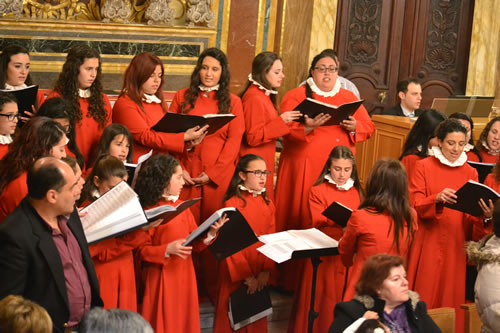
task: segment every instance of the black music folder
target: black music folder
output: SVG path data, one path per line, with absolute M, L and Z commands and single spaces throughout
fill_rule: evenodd
M 307 98 L 293 109 L 299 111 L 304 115 L 296 120 L 297 121 L 303 123 L 305 120 L 304 114 L 310 118 L 314 118 L 321 113 L 327 114 L 331 115 L 331 119 L 326 122 L 323 126 L 335 125 L 339 125 L 342 121 L 346 120 L 355 113 L 358 108 L 363 104 L 363 100 L 361 100 L 345 103 L 339 106 L 328 104 L 311 98 Z
M 4 92 L 9 93 L 15 96 L 17 100 L 19 115 L 21 116 L 25 116 L 25 112 L 27 111 L 32 113 L 33 111 L 32 106 L 36 105 L 38 89 L 38 85 L 31 85 L 26 88 L 17 90 L 0 90 L 0 91 Z
M 247 286 L 243 284 L 243 285 L 230 295 L 229 306 L 229 317 L 232 330 L 237 330 L 272 314 L 272 304 L 269 289 L 266 287 L 260 291 L 257 291 L 253 294 L 247 294 Z
M 149 222 L 153 222 L 159 219 L 163 219 L 162 224 L 167 222 L 171 220 L 187 209 L 194 205 L 196 203 L 202 199 L 200 198 L 194 198 L 196 199 L 191 199 L 183 202 L 176 206 L 168 205 L 164 205 L 149 209 L 145 211 L 146 216 Z
M 326 217 L 342 227 L 346 227 L 348 221 L 351 216 L 353 210 L 349 208 L 340 203 L 335 201 L 326 208 L 322 213 L 322 215 Z
M 198 126 L 202 127 L 207 124 L 209 125 L 207 135 L 213 134 L 236 117 L 234 114 L 207 114 L 203 116 L 167 112 L 157 124 L 152 129 L 156 131 L 171 133 L 179 133 L 184 132 L 193 127 Z
M 461 187 L 461 188 L 456 191 L 457 203 L 453 204 L 445 203 L 444 206 L 452 209 L 461 211 L 465 213 L 475 216 L 481 216 L 483 213 L 478 203 L 481 198 L 488 206 L 488 201 L 490 198 L 494 204 L 500 197 L 500 194 L 494 190 L 487 186 L 478 182 L 470 180 Z
M 477 170 L 478 174 L 479 182 L 483 183 L 486 178 L 488 174 L 492 172 L 492 168 L 494 167 L 495 163 L 486 163 L 478 162 L 468 161 L 469 165 L 473 167 Z

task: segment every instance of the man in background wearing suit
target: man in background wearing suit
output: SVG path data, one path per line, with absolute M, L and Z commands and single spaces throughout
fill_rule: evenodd
M 420 83 L 415 79 L 408 79 L 398 82 L 397 87 L 397 94 L 401 101 L 401 103 L 397 105 L 390 109 L 386 110 L 381 114 L 388 115 L 408 117 L 418 117 L 423 110 L 419 109 L 422 98 L 422 91 Z
M 54 332 L 70 332 L 76 330 L 83 315 L 93 306 L 102 306 L 97 279 L 79 216 L 75 206 L 75 200 L 80 194 L 82 185 L 76 177 L 69 165 L 51 156 L 37 160 L 27 175 L 28 194 L 19 205 L 4 221 L 0 226 L 0 299 L 10 294 L 20 295 L 39 304 L 45 308 L 51 317 L 54 325 Z

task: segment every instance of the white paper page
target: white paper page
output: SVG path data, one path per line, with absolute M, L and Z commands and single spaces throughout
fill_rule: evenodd
M 259 241 L 260 241 L 265 244 L 269 243 L 280 242 L 284 242 L 293 239 L 293 237 L 288 231 L 284 231 L 282 232 L 274 233 L 272 234 L 262 235 L 258 237 Z
M 300 230 L 291 230 L 289 231 L 293 236 L 301 238 L 305 242 L 313 249 L 336 247 L 338 246 L 338 242 L 317 229 L 311 228 L 312 229 Z
M 260 252 L 277 263 L 281 263 L 290 259 L 291 259 L 293 251 L 300 250 L 310 249 L 310 246 L 304 242 L 300 239 L 294 239 L 292 238 L 287 241 L 274 243 L 269 243 L 262 246 L 257 249 Z
M 156 207 L 145 211 L 146 216 L 148 219 L 152 219 L 151 218 L 170 211 L 175 211 L 176 209 L 177 208 L 170 205 L 164 205 L 162 206 Z

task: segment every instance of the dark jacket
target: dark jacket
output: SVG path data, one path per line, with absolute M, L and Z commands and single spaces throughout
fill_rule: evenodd
M 382 115 L 386 115 L 399 116 L 405 117 L 405 115 L 401 107 L 401 104 L 398 104 L 393 107 L 393 108 L 386 110 L 382 112 Z M 416 109 L 415 112 L 415 116 L 417 117 L 421 114 L 423 110 L 419 109 Z
M 41 218 L 25 197 L 19 205 L 4 221 L 0 226 L 0 300 L 9 294 L 20 295 L 39 304 L 45 308 L 51 317 L 54 325 L 54 332 L 64 332 L 63 327 L 69 317 L 69 308 L 64 273 L 61 260 L 56 246 L 53 241 L 50 228 Z M 68 221 L 68 226 L 73 233 L 81 249 L 83 263 L 88 275 L 89 282 L 91 289 L 91 306 L 103 306 L 99 291 L 99 287 L 93 263 L 90 256 L 86 240 L 78 213 L 75 208 Z
M 384 323 L 384 314 L 385 301 L 367 295 L 361 296 L 356 295 L 351 301 L 338 303 L 335 308 L 334 313 L 334 320 L 329 330 L 329 333 L 341 333 L 355 321 L 364 315 L 365 311 L 373 311 L 378 313 L 380 321 Z M 433 321 L 427 313 L 426 304 L 422 301 L 420 301 L 417 293 L 410 291 L 410 299 L 405 303 L 408 321 L 413 333 L 436 333 L 441 331 L 437 325 Z

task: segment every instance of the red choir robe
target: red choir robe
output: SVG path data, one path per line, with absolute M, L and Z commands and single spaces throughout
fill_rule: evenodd
M 405 228 L 404 233 L 399 235 L 399 251 L 394 242 L 394 229 L 392 217 L 387 213 L 380 214 L 369 208 L 365 208 L 354 211 L 347 225 L 346 231 L 339 243 L 339 253 L 343 263 L 348 267 L 352 266 L 349 271 L 347 285 L 344 297 L 344 301 L 350 301 L 355 295 L 355 285 L 359 279 L 363 265 L 367 258 L 373 255 L 383 253 L 391 255 L 399 255 L 406 259 L 410 245 L 408 238 L 408 229 Z M 417 219 L 416 212 L 412 208 L 412 214 L 413 218 L 412 225 L 415 231 L 417 228 Z
M 321 257 L 322 262 L 318 267 L 317 276 L 315 308 L 319 315 L 314 322 L 313 332 L 327 332 L 333 320 L 333 313 L 335 305 L 342 300 L 342 294 L 345 286 L 346 270 L 339 256 Z M 357 189 L 354 187 L 346 191 L 339 190 L 336 185 L 326 182 L 312 187 L 309 196 L 309 204 L 312 222 L 312 226 L 320 230 L 338 241 L 342 236 L 343 232 L 342 227 L 322 215 L 322 213 L 332 202 L 337 201 L 354 210 L 360 205 L 360 195 Z M 311 289 L 313 269 L 308 261 L 304 267 L 300 284 L 294 303 L 293 311 L 290 317 L 290 322 L 288 332 L 307 332 L 308 324 L 308 318 L 311 295 Z
M 187 209 L 170 221 L 156 228 L 149 230 L 149 240 L 140 247 L 137 254 L 142 263 L 142 274 L 144 286 L 141 314 L 152 326 L 156 333 L 171 332 L 200 333 L 200 320 L 197 285 L 192 256 L 185 259 L 175 255 L 165 258 L 165 252 L 169 243 L 176 240 L 186 238 L 197 226 L 191 211 Z M 173 204 L 163 199 L 156 206 L 168 204 Z M 198 251 L 203 247 L 202 242 L 198 242 Z M 183 201 L 177 200 L 173 205 L 179 205 Z
M 339 125 L 321 126 L 306 135 L 303 124 L 296 122 L 289 123 L 290 134 L 283 138 L 283 147 L 280 157 L 275 195 L 276 208 L 277 212 L 276 221 L 277 231 L 293 229 L 305 229 L 310 227 L 308 200 L 309 191 L 325 164 L 332 149 L 337 146 L 342 145 L 347 146 L 355 153 L 355 142 L 365 141 L 373 134 L 375 127 L 364 107 L 360 106 L 353 116 L 357 122 L 354 136 Z M 288 92 L 284 97 L 280 106 L 281 113 L 292 110 L 306 98 L 305 86 L 301 86 Z M 282 283 L 285 288 L 291 290 L 296 288 L 299 277 L 297 273 L 301 271 L 300 265 L 301 261 L 296 260 L 282 265 L 286 279 Z M 314 99 L 330 104 L 338 105 L 359 99 L 350 91 L 340 88 L 340 92 L 332 97 L 323 97 L 313 93 Z
M 8 151 L 10 143 L 12 142 L 12 136 L 8 135 L 0 135 L 0 160 L 5 156 Z
M 23 172 L 21 175 L 9 183 L 4 189 L 0 195 L 0 224 L 11 213 L 12 213 L 17 206 L 28 193 L 27 182 L 27 172 Z
M 473 225 L 472 238 L 472 240 L 477 242 L 483 238 L 489 233 L 493 231 L 492 229 L 493 223 L 491 222 L 486 226 L 482 227 L 478 227 L 477 223 Z M 484 184 L 490 187 L 494 190 L 500 193 L 500 182 L 497 181 L 494 173 L 490 173 L 484 180 Z
M 257 242 L 251 246 L 221 261 L 218 271 L 217 288 L 216 308 L 214 328 L 214 332 L 221 333 L 241 332 L 252 333 L 250 332 L 261 333 L 267 332 L 267 319 L 263 318 L 237 331 L 231 329 L 228 315 L 230 294 L 235 291 L 244 283 L 245 279 L 251 276 L 256 277 L 260 272 L 265 271 L 270 272 L 270 282 L 275 272 L 275 263 L 256 250 L 264 244 Z M 242 195 L 246 202 L 246 206 L 241 198 L 234 196 L 225 202 L 225 207 L 236 207 L 242 214 L 255 233 L 258 235 L 270 234 L 275 232 L 275 208 L 272 200 L 267 205 L 261 195 L 255 197 L 251 194 L 243 191 Z
M 267 179 L 266 189 L 270 198 L 274 201 L 274 187 L 276 140 L 281 137 L 289 133 L 289 128 L 278 114 L 269 96 L 264 91 L 254 84 L 251 84 L 242 98 L 243 111 L 245 122 L 245 134 L 242 141 L 240 151 L 240 157 L 246 154 L 254 154 L 260 156 L 265 160 L 267 169 L 272 172 Z
M 489 151 L 484 150 L 480 150 L 481 160 L 482 158 L 482 163 L 496 163 L 500 155 L 493 155 L 488 152 Z
M 405 167 L 408 179 L 410 178 L 410 176 L 414 171 L 414 167 L 416 162 L 424 158 L 415 154 L 408 154 L 410 155 L 405 155 L 401 160 L 401 162 L 403 165 Z
M 113 122 L 125 125 L 129 130 L 133 138 L 133 160 L 135 164 L 139 157 L 147 153 L 152 149 L 157 153 L 182 153 L 184 149 L 184 133 L 170 133 L 158 132 L 151 129 L 165 114 L 160 104 L 142 102 L 143 110 L 125 94 L 120 96 L 114 105 L 113 110 Z M 168 109 L 166 105 L 164 109 Z
M 239 98 L 231 94 L 230 110 L 236 117 L 215 133 L 206 136 L 200 144 L 196 146 L 190 151 L 178 156 L 183 166 L 193 178 L 204 172 L 209 176 L 210 182 L 202 186 L 190 186 L 186 183 L 181 195 L 181 199 L 202 198 L 201 202 L 191 208 L 198 223 L 202 222 L 218 209 L 223 208 L 223 198 L 235 169 L 242 136 L 244 132 L 244 120 L 241 102 Z M 194 104 L 194 109 L 190 110 L 187 114 L 196 115 L 214 114 L 218 113 L 218 103 L 215 97 L 216 91 L 210 91 L 207 98 L 204 92 L 200 93 Z M 177 91 L 170 108 L 170 112 L 180 113 L 180 106 L 185 100 L 186 89 Z
M 0 160 L 5 156 L 8 151 L 9 145 L 10 144 L 0 144 Z
M 45 96 L 43 92 L 39 90 L 37 92 L 37 99 L 38 107 L 39 109 L 41 105 L 42 105 L 45 100 Z
M 465 303 L 465 292 L 466 262 L 465 245 L 467 230 L 471 229 L 470 225 L 482 220 L 456 210 L 453 210 L 436 203 L 436 197 L 445 187 L 457 190 L 470 179 L 477 181 L 478 177 L 477 171 L 466 163 L 461 166 L 451 167 L 442 163 L 435 157 L 429 157 L 416 163 L 415 170 L 410 179 L 409 186 L 411 203 L 418 215 L 419 221 L 419 227 L 410 250 L 408 261 L 408 279 L 410 289 L 417 291 L 430 309 L 441 307 L 455 307 L 457 314 L 457 332 L 461 332 L 463 328 L 463 312 L 459 305 Z
M 106 94 L 103 94 L 104 107 L 107 113 L 107 120 L 104 126 L 100 126 L 98 122 L 89 114 L 89 99 L 80 97 L 79 101 L 82 119 L 76 123 L 75 133 L 76 137 L 75 140 L 78 147 L 83 156 L 86 164 L 89 163 L 96 148 L 100 140 L 105 127 L 111 123 L 112 115 L 112 107 Z M 47 99 L 54 97 L 62 97 L 58 92 L 53 91 L 48 95 Z

